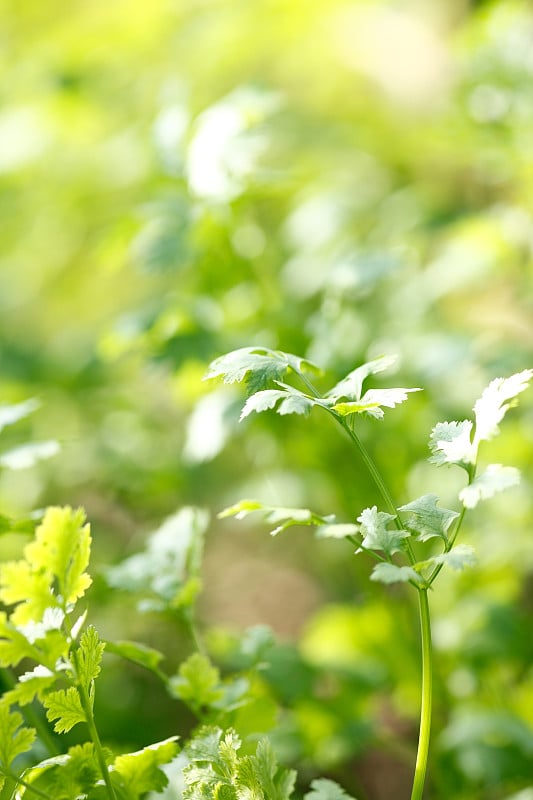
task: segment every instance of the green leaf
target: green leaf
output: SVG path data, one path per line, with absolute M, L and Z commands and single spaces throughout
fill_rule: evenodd
M 355 800 L 351 796 L 346 793 L 344 789 L 335 782 L 328 779 L 320 778 L 312 781 L 310 791 L 304 795 L 304 800 Z
M 68 648 L 68 643 L 64 634 L 58 629 L 61 625 L 63 618 L 62 612 L 58 609 L 47 608 L 44 613 L 42 621 L 37 623 L 29 622 L 25 625 L 17 626 L 7 619 L 5 612 L 0 612 L 0 666 L 15 666 L 24 658 L 28 658 L 46 666 L 53 670 L 58 659 L 66 655 Z
M 403 540 L 411 535 L 408 531 L 395 529 L 389 531 L 386 526 L 396 517 L 385 512 L 378 512 L 376 505 L 371 508 L 365 509 L 357 519 L 361 524 L 360 531 L 363 537 L 362 546 L 367 549 L 383 551 L 389 556 L 403 549 Z
M 56 455 L 60 450 L 60 446 L 58 442 L 54 440 L 36 442 L 22 445 L 3 453 L 0 457 L 0 466 L 8 469 L 15 470 L 26 469 L 35 465 L 39 461 L 47 459 Z
M 100 665 L 105 647 L 105 643 L 100 641 L 98 633 L 93 626 L 89 626 L 81 636 L 80 645 L 77 651 L 77 656 L 78 678 L 88 692 L 91 685 L 99 674 L 101 669 Z
M 35 541 L 26 546 L 24 551 L 26 559 L 34 571 L 44 571 L 57 580 L 60 593 L 64 601 L 69 604 L 74 602 L 82 596 L 91 583 L 91 578 L 85 571 L 89 563 L 91 540 L 89 524 L 85 524 L 86 518 L 83 509 L 74 510 L 69 507 L 53 507 L 48 509 L 42 522 L 36 532 Z
M 106 651 L 119 656 L 148 669 L 160 677 L 164 677 L 159 667 L 160 662 L 163 660 L 164 656 L 161 652 L 143 644 L 129 641 L 120 640 L 115 642 L 106 641 Z
M 419 584 L 422 582 L 421 576 L 411 567 L 407 566 L 399 566 L 385 562 L 381 562 L 375 566 L 370 577 L 371 580 L 387 584 L 399 582 L 406 582 L 413 581 Z
M 57 678 L 51 670 L 39 664 L 34 670 L 23 673 L 19 678 L 17 683 L 12 689 L 5 693 L 4 697 L 12 704 L 16 703 L 21 706 L 25 706 L 31 702 L 37 697 L 42 700 L 46 691 L 53 685 Z
M 397 361 L 397 355 L 385 355 L 362 365 L 351 372 L 328 392 L 327 396 L 335 399 L 345 398 L 351 400 L 360 400 L 362 393 L 362 387 L 365 379 L 372 374 L 377 374 L 387 370 Z
M 437 465 L 454 464 L 461 466 L 469 471 L 469 465 L 475 463 L 476 453 L 471 441 L 471 434 L 473 423 L 469 420 L 437 423 L 430 436 L 429 446 L 432 452 L 429 461 Z
M 448 551 L 432 557 L 425 562 L 417 565 L 417 568 L 423 568 L 430 564 L 443 564 L 457 571 L 461 571 L 466 567 L 470 567 L 475 565 L 476 561 L 475 551 L 473 547 L 465 544 L 459 544 Z
M 79 694 L 77 689 L 72 686 L 65 690 L 59 690 L 46 695 L 43 701 L 43 704 L 47 710 L 47 717 L 51 722 L 55 720 L 54 730 L 59 733 L 65 733 L 71 730 L 76 724 L 87 721 L 82 707 Z
M 498 426 L 509 408 L 516 404 L 515 397 L 526 389 L 533 375 L 533 370 L 527 369 L 506 378 L 497 378 L 491 381 L 475 404 L 474 409 L 476 423 L 475 442 L 492 439 L 499 431 Z
M 36 737 L 36 731 L 32 728 L 21 727 L 23 723 L 23 717 L 19 712 L 10 710 L 9 704 L 6 698 L 0 698 L 0 766 L 4 769 L 8 770 L 16 757 L 21 754 L 30 750 Z
M 238 770 L 238 778 L 242 788 L 251 790 L 254 785 L 261 787 L 265 799 L 272 800 L 289 800 L 295 784 L 296 774 L 293 770 L 287 770 L 278 767 L 278 763 L 272 747 L 268 740 L 264 739 L 258 743 L 255 755 L 249 758 L 255 774 L 253 778 L 248 772 L 248 784 L 244 780 L 244 776 L 241 770 Z
M 418 388 L 393 388 L 389 389 L 372 389 L 368 391 L 357 401 L 336 403 L 332 409 L 343 416 L 359 413 L 366 413 L 375 418 L 380 419 L 384 417 L 383 407 L 393 408 L 407 400 L 408 393 L 422 391 Z
M 25 770 L 21 776 L 30 786 L 39 780 L 39 788 L 47 793 L 49 797 L 55 800 L 73 800 L 86 796 L 101 778 L 93 744 L 89 742 L 82 745 L 76 745 L 70 748 L 67 753 L 48 758 Z M 25 792 L 23 786 L 17 796 L 35 796 L 31 791 Z
M 307 371 L 308 372 L 320 373 L 320 369 L 311 362 L 292 354 L 261 347 L 247 347 L 233 351 L 214 360 L 210 365 L 204 379 L 209 379 L 221 377 L 225 383 L 239 382 L 246 380 L 249 393 L 251 394 L 268 387 L 271 383 L 281 379 L 291 369 L 298 373 Z
M 163 741 L 150 745 L 139 751 L 118 756 L 111 768 L 111 772 L 113 783 L 120 787 L 120 796 L 130 800 L 135 800 L 148 791 L 160 792 L 168 785 L 168 778 L 159 767 L 170 762 L 178 752 L 177 737 L 173 736 Z
M 443 509 L 437 508 L 438 496 L 431 494 L 427 494 L 399 508 L 399 510 L 409 512 L 410 517 L 406 527 L 418 534 L 418 540 L 424 542 L 434 537 L 439 537 L 447 542 L 447 533 L 452 523 L 460 515 L 456 512 L 448 509 Z
M 518 485 L 520 481 L 520 472 L 516 468 L 499 464 L 490 464 L 483 473 L 476 477 L 474 481 L 469 485 L 463 488 L 459 494 L 459 498 L 463 503 L 465 507 L 470 509 L 475 507 L 480 500 L 488 499 L 497 493 L 503 491 L 508 488 Z
M 38 408 L 40 407 L 40 403 L 36 398 L 32 398 L 17 404 L 0 406 L 0 431 L 5 427 L 13 424 L 32 413 Z
M 170 678 L 168 684 L 173 695 L 181 699 L 194 710 L 208 707 L 220 700 L 223 694 L 220 682 L 220 673 L 207 657 L 199 653 L 194 653 L 179 668 L 178 675 Z

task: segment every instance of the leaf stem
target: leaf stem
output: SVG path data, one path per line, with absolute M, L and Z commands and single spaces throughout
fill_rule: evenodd
M 419 738 L 411 800 L 422 800 L 424 787 L 429 748 L 432 710 L 432 646 L 430 614 L 427 589 L 418 589 L 419 600 L 421 635 L 422 663 L 422 693 Z
M 35 787 L 30 783 L 26 781 L 22 778 L 10 770 L 0 768 L 0 772 L 14 781 L 14 782 L 23 786 L 29 791 L 33 792 L 37 796 L 46 800 L 51 800 L 50 796 L 41 790 Z
M 61 751 L 53 735 L 50 731 L 42 716 L 30 704 L 21 708 L 22 713 L 28 724 L 36 729 L 41 742 L 46 748 L 51 756 L 59 755 Z M 8 690 L 15 687 L 17 681 L 11 669 L 3 667 L 0 671 L 2 681 Z
M 82 681 L 77 681 L 76 687 L 79 691 L 81 704 L 84 712 L 89 733 L 94 745 L 97 758 L 102 776 L 106 786 L 110 800 L 116 800 L 115 794 L 100 738 L 95 723 L 91 700 L 85 686 Z M 78 675 L 78 663 L 77 654 L 73 652 L 73 660 Z

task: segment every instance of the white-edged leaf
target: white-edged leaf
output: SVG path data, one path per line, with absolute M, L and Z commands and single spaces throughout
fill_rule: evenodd
M 533 375 L 533 370 L 527 369 L 506 378 L 497 378 L 491 381 L 475 404 L 474 409 L 476 421 L 476 441 L 488 440 L 494 437 L 498 432 L 498 425 L 509 408 L 516 404 L 512 401 L 522 392 L 526 389 Z
M 370 375 L 380 373 L 390 368 L 397 360 L 397 355 L 384 355 L 364 364 L 352 371 L 343 379 L 332 388 L 327 394 L 328 397 L 337 398 L 345 398 L 349 400 L 360 400 L 364 381 Z
M 371 574 L 370 579 L 374 581 L 389 584 L 400 582 L 405 582 L 414 581 L 420 584 L 421 577 L 412 567 L 406 566 L 398 566 L 394 564 L 386 562 L 381 562 L 375 566 Z
M 25 469 L 31 467 L 39 461 L 55 456 L 60 450 L 60 446 L 58 442 L 53 439 L 48 441 L 38 442 L 22 445 L 3 453 L 0 457 L 0 466 L 13 470 Z
M 516 468 L 499 464 L 490 464 L 483 473 L 476 477 L 471 484 L 463 488 L 459 494 L 459 498 L 465 507 L 470 509 L 475 507 L 480 500 L 488 499 L 497 493 L 503 491 L 508 488 L 515 486 L 520 482 L 520 472 Z
M 367 413 L 375 418 L 380 419 L 384 417 L 383 407 L 393 408 L 397 405 L 403 403 L 407 398 L 409 393 L 413 392 L 422 391 L 418 388 L 393 388 L 389 389 L 373 389 L 369 390 L 357 401 L 336 403 L 332 408 L 343 416 L 358 413 Z
M 301 393 L 291 392 L 282 400 L 276 412 L 281 415 L 295 414 L 304 415 L 309 414 L 314 404 L 314 401 Z
M 246 380 L 250 393 L 265 389 L 269 383 L 281 379 L 290 368 L 298 372 L 307 371 L 318 373 L 322 372 L 316 365 L 309 361 L 293 354 L 262 347 L 245 347 L 231 352 L 217 358 L 209 365 L 208 370 L 204 377 L 204 380 L 220 377 L 226 383 L 240 382 Z
M 253 412 L 259 413 L 273 408 L 279 400 L 287 396 L 287 392 L 280 390 L 267 389 L 256 392 L 248 398 L 242 410 L 239 421 L 241 421 Z
M 396 517 L 385 512 L 377 511 L 377 506 L 365 509 L 356 520 L 361 523 L 360 532 L 363 537 L 362 545 L 365 549 L 378 550 L 385 552 L 389 556 L 404 549 L 402 543 L 405 538 L 409 537 L 410 533 L 405 530 L 400 530 L 396 528 L 388 530 L 387 525 Z
M 465 466 L 475 463 L 476 453 L 471 441 L 471 434 L 473 423 L 469 420 L 464 420 L 460 422 L 454 421 L 437 423 L 431 432 L 429 446 L 432 452 L 429 461 L 437 465 L 454 464 Z
M 431 564 L 437 565 L 442 564 L 451 568 L 457 571 L 461 571 L 466 567 L 474 566 L 476 562 L 476 557 L 474 548 L 466 544 L 459 544 L 448 551 L 430 558 L 422 564 L 416 565 L 419 567 L 425 567 Z
M 433 494 L 427 494 L 399 508 L 400 511 L 408 512 L 410 515 L 407 527 L 418 534 L 418 540 L 424 542 L 433 537 L 439 537 L 445 540 L 447 539 L 447 533 L 452 523 L 460 515 L 456 512 L 448 509 L 441 508 L 437 508 L 438 496 Z
M 357 535 L 360 531 L 359 526 L 351 523 L 331 523 L 333 524 L 318 526 L 316 534 L 318 538 L 335 538 L 340 539 Z
M 40 407 L 40 402 L 35 398 L 31 398 L 19 403 L 0 406 L 0 431 L 6 426 L 11 425 L 24 418 Z
M 225 509 L 218 514 L 219 519 L 234 516 L 238 519 L 242 519 L 255 511 L 262 511 L 266 522 L 278 525 L 270 532 L 273 536 L 290 527 L 300 525 L 320 526 L 332 524 L 335 520 L 334 515 L 322 516 L 306 508 L 278 507 L 268 506 L 254 500 L 242 500 L 236 504 Z

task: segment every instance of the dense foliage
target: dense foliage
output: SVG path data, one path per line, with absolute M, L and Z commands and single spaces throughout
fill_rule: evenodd
M 311 424 L 299 414 L 310 402 L 271 380 L 287 383 L 284 365 L 274 364 L 250 392 L 275 391 L 248 402 L 241 425 L 242 395 L 237 388 L 201 380 L 211 362 L 230 350 L 249 348 L 248 357 L 280 351 L 301 354 L 300 367 L 319 362 L 325 373 L 311 376 L 322 396 L 357 366 L 397 352 L 392 380 L 373 374 L 350 398 L 337 391 L 337 413 L 379 410 L 385 386 L 424 387 L 382 421 L 358 415 L 358 433 L 400 506 L 422 496 L 439 495 L 439 508 L 456 510 L 461 471 L 428 465 L 427 434 L 441 420 L 467 420 L 473 401 L 492 380 L 532 367 L 532 10 L 526 2 L 335 0 L 216 0 L 18 3 L 2 0 L 0 155 L 2 220 L 0 278 L 0 521 L 2 562 L 18 564 L 17 587 L 42 553 L 30 543 L 50 518 L 33 509 L 84 506 L 93 530 L 92 586 L 85 581 L 87 551 L 76 556 L 80 574 L 44 565 L 41 589 L 52 579 L 64 602 L 90 602 L 90 623 L 107 644 L 94 703 L 104 753 L 113 752 L 117 786 L 127 793 L 130 754 L 161 741 L 146 764 L 152 789 L 174 752 L 173 738 L 205 725 L 209 760 L 227 775 L 256 774 L 275 753 L 281 783 L 297 769 L 296 794 L 331 800 L 332 779 L 360 800 L 383 800 L 408 794 L 416 745 L 420 674 L 417 611 L 407 585 L 369 583 L 367 565 L 342 541 L 312 540 L 305 526 L 272 541 L 252 516 L 238 525 L 215 515 L 245 496 L 271 509 L 309 509 L 327 523 L 330 514 L 354 527 L 362 509 L 384 510 L 371 477 L 325 413 Z M 514 465 L 524 474 L 521 483 L 466 514 L 461 536 L 478 551 L 477 565 L 459 574 L 443 570 L 432 598 L 436 666 L 429 799 L 531 800 L 533 760 L 531 478 L 531 393 L 505 422 L 501 437 L 484 445 L 487 462 Z M 58 737 L 57 705 L 91 686 L 65 671 L 63 684 L 47 684 L 49 720 L 26 721 L 8 706 L 14 675 L 3 673 L 2 729 L 14 735 L 1 757 L 19 770 L 69 750 L 81 767 L 92 758 L 79 724 Z M 49 620 L 46 659 L 70 659 L 67 647 L 98 651 L 97 639 L 69 639 L 60 607 Z M 94 784 L 89 767 L 82 782 L 60 789 L 74 796 Z M 1 601 L 18 604 L 14 581 Z M 254 414 L 258 403 L 284 414 Z M 81 511 L 67 524 L 84 531 Z M 46 774 L 80 775 L 51 765 Z M 184 790 L 196 798 L 194 775 Z M 442 517 L 443 536 L 455 521 Z M 26 727 L 41 731 L 34 745 Z M 35 669 L 23 660 L 19 674 Z

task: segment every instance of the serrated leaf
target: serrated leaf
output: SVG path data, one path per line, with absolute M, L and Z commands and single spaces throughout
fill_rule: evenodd
M 398 582 L 406 582 L 413 581 L 419 584 L 422 580 L 420 575 L 411 567 L 407 566 L 399 566 L 385 562 L 381 562 L 375 566 L 371 574 L 370 579 L 381 583 L 390 584 Z
M 175 756 L 178 750 L 177 737 L 173 736 L 163 741 L 150 745 L 139 751 L 117 756 L 111 769 L 112 781 L 120 788 L 120 796 L 130 800 L 135 800 L 148 791 L 160 792 L 168 785 L 168 779 L 165 773 L 159 768 L 163 765 L 169 763 Z
M 266 389 L 255 393 L 248 398 L 242 410 L 239 421 L 241 421 L 253 412 L 259 413 L 274 408 L 277 402 L 281 399 L 287 396 L 287 392 L 283 390 Z
M 17 711 L 11 711 L 9 704 L 6 698 L 0 698 L 0 766 L 7 770 L 17 756 L 29 750 L 36 738 L 36 731 L 32 728 L 21 727 L 23 724 L 23 716 Z
M 27 469 L 33 466 L 39 461 L 54 457 L 60 450 L 60 446 L 58 442 L 54 440 L 48 440 L 50 441 L 36 442 L 22 445 L 1 454 L 0 457 L 0 466 L 13 470 Z
M 447 541 L 447 533 L 452 523 L 460 515 L 456 512 L 448 509 L 437 508 L 437 504 L 439 500 L 438 496 L 433 494 L 427 494 L 399 508 L 400 511 L 408 512 L 410 516 L 407 525 L 408 528 L 418 534 L 418 540 L 424 542 L 434 537 L 439 537 Z
M 463 488 L 459 494 L 459 498 L 465 507 L 470 509 L 475 507 L 480 500 L 488 499 L 497 493 L 503 491 L 508 488 L 518 485 L 520 481 L 520 472 L 516 468 L 499 464 L 490 464 L 481 475 L 477 476 L 471 484 Z
M 455 421 L 438 423 L 431 432 L 429 444 L 432 454 L 428 461 L 437 465 L 450 464 L 455 464 L 462 466 L 468 470 L 468 465 L 475 463 L 476 457 L 476 451 L 471 441 L 471 435 L 473 424 L 470 420 L 464 420 L 460 422 Z
M 90 576 L 84 571 L 89 561 L 91 539 L 88 525 L 84 525 L 85 517 L 81 509 L 76 511 L 67 508 L 49 508 L 35 534 L 35 539 L 24 548 L 25 559 L 17 562 L 9 562 L 0 567 L 0 599 L 8 605 L 18 604 L 10 618 L 16 625 L 24 625 L 31 622 L 39 622 L 48 608 L 62 608 L 65 603 L 72 603 L 81 597 L 91 582 Z
M 456 571 L 460 571 L 467 567 L 475 566 L 476 560 L 475 551 L 473 547 L 465 544 L 459 544 L 448 551 L 432 557 L 422 564 L 416 566 L 423 567 L 429 564 L 433 564 L 437 565 L 442 564 L 448 566 Z
M 91 582 L 91 578 L 85 571 L 89 563 L 91 542 L 90 527 L 87 523 L 83 509 L 74 510 L 68 506 L 63 508 L 53 507 L 48 509 L 41 524 L 36 530 L 35 541 L 27 545 L 24 551 L 26 559 L 34 571 L 46 571 L 57 580 L 61 596 L 69 604 L 82 597 Z
M 5 427 L 13 424 L 32 413 L 38 408 L 40 407 L 40 403 L 36 398 L 32 398 L 19 403 L 0 406 L 0 432 Z
M 66 638 L 62 632 L 56 629 L 58 620 L 54 618 L 54 613 L 59 609 L 46 609 L 41 623 L 31 623 L 18 627 L 8 620 L 5 612 L 0 612 L 0 666 L 16 666 L 23 658 L 27 658 L 52 668 L 60 657 L 64 656 L 68 648 L 68 644 Z
M 327 394 L 328 397 L 335 398 L 345 398 L 349 400 L 360 400 L 362 393 L 362 387 L 365 379 L 370 375 L 380 373 L 391 367 L 397 360 L 397 355 L 385 355 L 359 366 L 333 387 Z
M 120 640 L 115 642 L 106 641 L 106 651 L 112 653 L 142 666 L 151 671 L 162 678 L 162 674 L 159 665 L 165 656 L 157 650 L 140 643 Z
M 24 706 L 32 702 L 36 696 L 42 700 L 45 692 L 53 685 L 56 680 L 56 675 L 49 669 L 39 664 L 34 670 L 23 673 L 19 678 L 15 686 L 3 695 L 10 704 L 16 703 L 20 706 Z
M 293 790 L 296 777 L 296 772 L 279 767 L 273 748 L 267 739 L 263 739 L 258 743 L 255 755 L 250 759 L 254 768 L 256 779 L 255 783 L 261 787 L 265 798 L 269 800 L 288 800 Z M 246 789 L 251 788 L 243 782 L 242 787 Z
M 278 407 L 277 412 L 280 416 L 292 414 L 308 415 L 315 404 L 314 400 L 301 393 L 293 391 L 286 395 Z
M 393 408 L 407 400 L 409 393 L 413 392 L 422 391 L 418 388 L 393 388 L 389 389 L 372 389 L 368 391 L 357 401 L 336 403 L 332 409 L 343 416 L 360 413 L 366 413 L 375 418 L 380 419 L 384 417 L 383 407 Z
M 488 440 L 494 437 L 499 431 L 498 426 L 509 408 L 516 404 L 515 397 L 526 389 L 533 375 L 533 370 L 527 369 L 506 378 L 497 378 L 491 381 L 475 404 L 474 409 L 476 424 L 476 430 L 475 435 L 476 441 Z
M 312 781 L 311 786 L 311 790 L 304 795 L 304 800 L 356 800 L 346 793 L 344 789 L 335 782 L 328 779 L 320 778 Z
M 89 626 L 82 635 L 80 641 L 80 645 L 77 651 L 77 656 L 78 678 L 87 691 L 89 691 L 91 684 L 100 673 L 101 668 L 100 665 L 105 647 L 105 643 L 100 640 L 98 633 L 93 626 Z
M 363 537 L 362 546 L 367 549 L 384 551 L 389 557 L 403 549 L 403 540 L 410 535 L 408 531 L 395 528 L 391 531 L 386 527 L 396 517 L 385 512 L 378 511 L 376 505 L 371 508 L 366 508 L 356 520 L 361 523 L 360 532 Z
M 320 373 L 320 369 L 316 365 L 309 361 L 292 354 L 261 347 L 246 347 L 233 351 L 214 360 L 210 365 L 204 379 L 221 377 L 225 383 L 239 382 L 246 380 L 249 393 L 251 394 L 264 389 L 271 383 L 282 378 L 290 368 L 297 372 L 308 371 Z
M 48 758 L 25 770 L 21 776 L 29 786 L 28 795 L 32 797 L 31 786 L 39 779 L 39 789 L 45 790 L 49 797 L 55 800 L 78 800 L 78 798 L 85 797 L 101 778 L 93 743 L 88 742 L 81 745 L 76 745 L 70 748 L 67 753 Z M 27 795 L 22 786 L 15 796 L 15 800 Z
M 55 721 L 54 730 L 59 733 L 65 733 L 69 731 L 77 724 L 81 722 L 85 722 L 85 715 L 82 707 L 78 690 L 74 687 L 69 687 L 68 689 L 55 691 L 47 695 L 43 700 L 43 704 L 47 710 L 46 715 L 49 721 Z
M 173 695 L 179 698 L 194 709 L 209 707 L 221 699 L 223 693 L 220 683 L 220 673 L 207 657 L 199 653 L 193 653 L 180 667 L 177 675 L 169 679 L 168 684 Z

